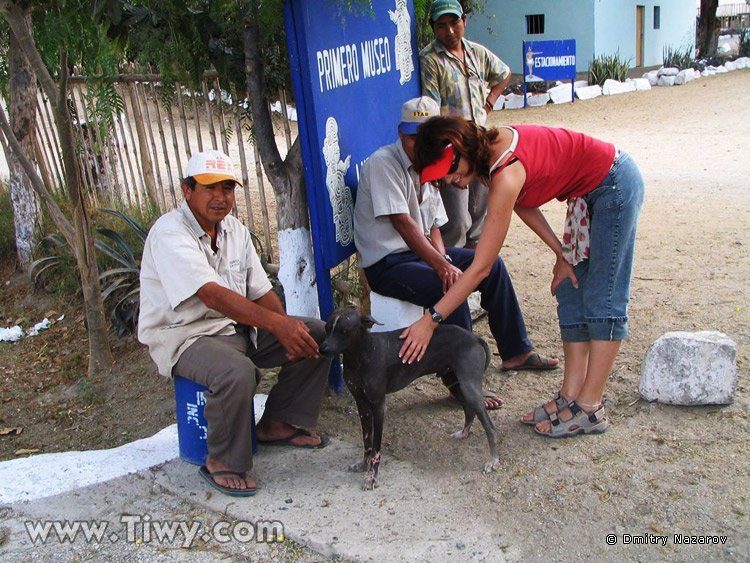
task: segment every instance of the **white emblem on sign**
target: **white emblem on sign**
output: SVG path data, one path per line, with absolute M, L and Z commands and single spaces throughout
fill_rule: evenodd
M 338 135 L 338 125 L 334 117 L 329 117 L 326 123 L 326 134 L 322 149 L 323 156 L 327 167 L 326 178 L 326 184 L 333 212 L 333 216 L 336 232 L 336 240 L 345 246 L 351 243 L 353 239 L 353 200 L 350 188 L 346 186 L 344 177 L 350 165 L 351 156 L 347 156 L 344 161 L 340 161 L 340 151 Z
M 407 6 L 407 0 L 396 0 L 396 11 L 388 11 L 390 18 L 397 27 L 397 32 L 395 46 L 396 67 L 400 72 L 400 84 L 402 85 L 411 80 L 411 75 L 414 70 L 414 66 L 412 57 L 411 36 L 411 20 Z

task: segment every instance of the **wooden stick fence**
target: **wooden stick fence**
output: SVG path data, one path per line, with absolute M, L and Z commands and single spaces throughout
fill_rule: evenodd
M 162 105 L 161 76 L 138 69 L 117 76 L 113 82 L 114 91 L 122 100 L 123 111 L 118 115 L 105 115 L 101 105 L 97 106 L 96 91 L 80 72 L 71 77 L 71 102 L 74 109 L 74 131 L 82 168 L 81 172 L 93 205 L 135 208 L 142 211 L 149 201 L 161 214 L 180 204 L 183 199 L 178 187 L 188 159 L 196 152 L 213 148 L 229 154 L 238 165 L 243 183 L 243 196 L 238 195 L 233 213 L 264 240 L 266 253 L 272 261 L 275 250 L 275 200 L 273 191 L 267 188 L 257 148 L 250 140 L 251 125 L 248 114 L 237 106 L 237 96 L 231 95 L 231 104 L 223 99 L 217 73 L 206 73 L 199 91 L 192 91 L 178 82 L 172 104 Z M 48 101 L 41 93 L 38 97 L 37 138 L 34 156 L 42 178 L 50 191 L 58 192 L 64 184 L 60 146 Z M 286 110 L 286 94 L 281 93 L 283 133 L 287 151 L 291 143 L 291 130 Z

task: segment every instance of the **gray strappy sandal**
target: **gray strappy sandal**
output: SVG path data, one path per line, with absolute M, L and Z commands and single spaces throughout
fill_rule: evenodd
M 533 409 L 533 420 L 528 420 L 520 419 L 523 424 L 530 426 L 534 426 L 539 422 L 550 419 L 552 414 L 557 414 L 555 413 L 550 413 L 545 409 L 547 402 Z M 558 412 L 569 404 L 570 401 L 558 392 L 553 401 L 554 401 Z
M 567 405 L 573 416 L 568 420 L 561 420 L 556 412 L 549 415 L 550 420 L 552 424 L 550 432 L 543 432 L 535 428 L 535 432 L 543 436 L 550 438 L 563 438 L 572 437 L 582 433 L 585 434 L 603 434 L 607 429 L 609 424 L 603 405 L 599 405 L 598 409 L 589 414 L 581 409 L 575 401 L 572 401 Z

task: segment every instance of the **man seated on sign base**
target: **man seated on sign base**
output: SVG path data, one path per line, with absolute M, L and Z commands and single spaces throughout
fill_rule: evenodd
M 264 412 L 256 430 L 259 444 L 315 449 L 327 446 L 327 437 L 307 429 L 316 425 L 331 361 L 318 355 L 318 346 L 325 337 L 324 323 L 318 319 L 288 316 L 264 271 L 247 228 L 230 214 L 235 200 L 235 185 L 240 185 L 228 156 L 215 150 L 193 154 L 180 187 L 185 199 L 182 205 L 159 218 L 149 232 L 144 249 L 141 270 L 139 340 L 146 345 L 162 376 L 178 375 L 205 387 L 208 458 L 199 473 L 210 485 L 228 496 L 254 495 L 258 486 L 249 473 L 253 466 L 250 411 L 256 387 L 262 376 L 260 369 L 279 367 L 278 380 L 269 393 Z
M 474 250 L 444 246 L 440 229 L 447 219 L 439 191 L 432 183 L 421 184 L 412 162 L 416 134 L 420 125 L 440 113 L 439 105 L 431 97 L 421 96 L 403 104 L 398 132 L 399 140 L 376 151 L 364 164 L 361 172 L 354 213 L 354 237 L 368 283 L 373 290 L 382 295 L 413 303 L 426 309 L 434 321 L 457 325 L 472 330 L 471 313 L 466 302 L 445 320 L 430 310 L 473 261 Z M 496 341 L 504 370 L 537 369 L 555 369 L 560 361 L 537 354 L 528 338 L 523 316 L 509 275 L 502 260 L 498 257 L 489 276 L 479 285 L 482 306 L 488 313 L 489 328 Z M 485 402 L 488 409 L 499 408 L 503 402 L 492 393 L 486 393 Z

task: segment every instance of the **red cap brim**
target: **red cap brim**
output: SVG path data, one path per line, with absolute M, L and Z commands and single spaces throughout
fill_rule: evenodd
M 452 145 L 448 145 L 443 151 L 443 153 L 439 160 L 434 163 L 427 166 L 422 170 L 420 177 L 421 184 L 422 183 L 432 182 L 443 178 L 448 174 L 454 158 L 454 148 Z

